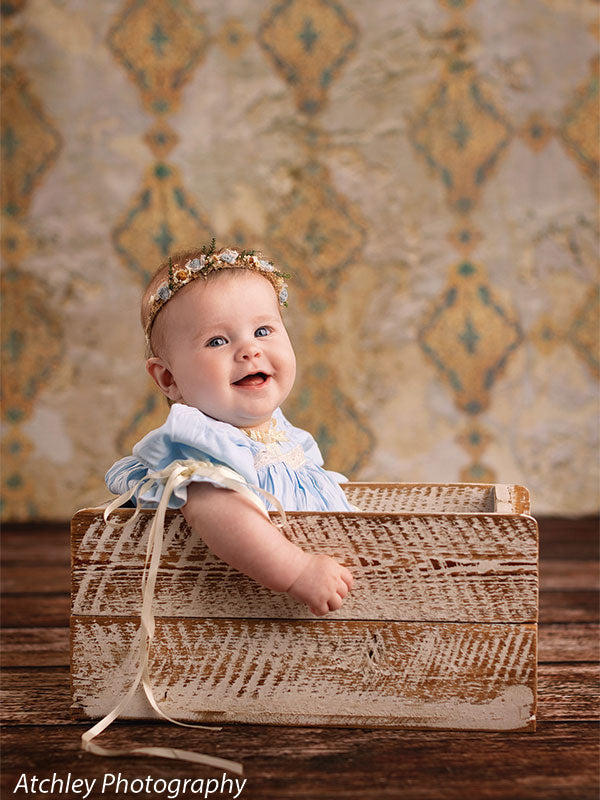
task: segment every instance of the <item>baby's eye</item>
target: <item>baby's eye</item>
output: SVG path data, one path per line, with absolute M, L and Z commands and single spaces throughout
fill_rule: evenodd
M 213 337 L 207 344 L 208 347 L 219 347 L 227 343 L 225 338 L 221 336 L 216 336 L 218 337 Z
M 255 337 L 261 337 L 268 336 L 271 331 L 270 327 L 264 326 L 260 326 L 255 332 Z

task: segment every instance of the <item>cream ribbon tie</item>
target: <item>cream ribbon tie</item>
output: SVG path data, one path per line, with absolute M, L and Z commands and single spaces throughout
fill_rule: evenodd
M 165 485 L 150 528 L 142 579 L 142 606 L 140 618 L 140 663 L 133 683 L 125 696 L 107 715 L 82 735 L 82 749 L 100 756 L 147 755 L 190 761 L 229 770 L 237 774 L 243 774 L 243 767 L 241 763 L 190 751 L 164 747 L 141 747 L 130 749 L 107 749 L 91 741 L 109 726 L 129 704 L 141 680 L 145 694 L 153 709 L 162 717 L 179 726 L 221 731 L 220 727 L 190 724 L 175 720 L 161 710 L 154 696 L 149 673 L 149 653 L 155 630 L 155 621 L 152 608 L 164 536 L 164 522 L 169 500 L 175 489 L 195 475 L 203 476 L 218 486 L 237 491 L 253 503 L 270 519 L 267 509 L 255 493 L 257 491 L 270 501 L 283 518 L 281 523 L 272 523 L 282 528 L 286 521 L 286 514 L 279 500 L 270 493 L 257 486 L 251 488 L 245 478 L 229 467 L 192 459 L 173 461 L 168 467 L 148 474 L 109 504 L 103 512 L 106 523 L 112 512 L 131 499 L 141 485 L 140 497 L 155 485 Z M 133 521 L 139 514 L 142 508 L 139 504 L 129 521 Z

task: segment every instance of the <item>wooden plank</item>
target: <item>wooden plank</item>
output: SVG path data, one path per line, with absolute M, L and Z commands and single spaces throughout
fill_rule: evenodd
M 3 669 L 0 696 L 1 720 L 3 725 L 10 724 L 45 725 L 67 725 L 72 722 L 69 708 L 71 700 L 69 670 L 64 667 L 39 667 L 27 669 Z
M 53 595 L 10 595 L 2 597 L 2 621 L 5 626 L 14 628 L 57 627 L 69 625 L 70 599 L 68 593 Z M 556 592 L 540 592 L 540 621 L 552 624 L 583 624 L 599 622 L 599 596 L 597 592 L 590 591 L 574 592 L 576 591 Z
M 2 564 L 29 564 L 33 565 L 48 564 L 69 564 L 70 556 L 69 550 L 70 535 L 68 521 L 60 524 L 10 523 L 3 524 L 0 534 L 1 547 L 0 554 Z
M 53 592 L 69 592 L 71 588 L 70 579 L 70 571 L 68 565 L 28 565 L 12 564 L 2 566 L 2 594 L 17 593 L 35 594 Z M 563 591 L 600 590 L 600 568 L 598 562 L 586 561 L 545 559 L 541 561 L 539 566 L 540 582 L 540 591 Z
M 278 728 L 267 726 L 230 725 L 215 733 L 147 723 L 132 725 L 116 723 L 99 740 L 108 747 L 127 748 L 134 744 L 186 748 L 244 761 L 246 782 L 239 800 L 299 800 L 397 800 L 401 798 L 427 800 L 481 798 L 488 800 L 598 800 L 598 730 L 590 724 L 541 723 L 535 736 L 494 733 L 399 730 L 389 731 L 356 729 L 351 731 L 333 728 Z M 205 777 L 221 778 L 222 772 L 185 762 L 125 757 L 110 761 L 80 752 L 79 736 L 85 727 L 13 727 L 2 730 L 3 757 L 2 796 L 11 797 L 20 773 L 66 776 L 102 780 L 107 772 L 119 773 L 128 780 L 149 774 L 169 780 Z M 144 796 L 159 797 L 168 795 L 131 793 L 122 788 L 118 798 L 137 800 Z
M 0 628 L 0 663 L 1 667 L 14 666 L 68 666 L 70 656 L 69 629 L 64 627 L 55 628 Z
M 60 563 L 69 564 L 69 521 L 62 523 L 4 523 L 0 534 L 2 546 L 0 552 L 2 563 L 28 563 L 32 564 L 49 563 Z M 598 515 L 589 515 L 570 519 L 535 515 L 540 531 L 540 554 L 542 559 L 553 559 L 598 560 L 600 556 L 600 521 Z
M 600 561 L 600 518 L 597 514 L 573 518 L 557 517 L 544 517 L 538 520 L 541 532 L 540 541 L 540 558 L 587 560 Z
M 74 724 L 74 717 L 80 713 L 70 711 L 71 700 L 69 667 L 65 666 L 57 667 L 4 668 L 2 674 L 1 692 L 3 724 L 18 725 L 57 725 Z M 538 671 L 538 715 L 541 719 L 536 724 L 536 737 L 543 723 L 566 721 L 589 723 L 598 718 L 598 663 L 572 663 L 566 664 L 540 663 Z M 172 728 L 169 724 L 160 720 L 155 722 L 159 727 Z M 383 737 L 385 729 L 378 725 L 366 725 L 358 727 L 381 728 Z M 132 720 L 120 721 L 116 727 L 123 722 L 128 725 L 133 724 Z M 353 728 L 347 736 L 353 737 L 357 729 Z M 199 697 L 204 697 L 205 688 L 201 687 Z M 162 706 L 161 699 L 157 691 L 157 697 Z M 92 724 L 87 719 L 84 724 Z
M 542 559 L 539 564 L 540 582 L 540 591 L 576 591 L 587 590 L 600 591 L 600 563 L 592 560 L 570 560 Z
M 530 498 L 528 490 L 524 487 L 511 485 L 499 484 L 495 484 L 492 488 L 493 507 L 492 510 L 498 513 L 507 513 L 530 514 Z
M 600 720 L 599 692 L 600 688 L 600 663 L 579 664 L 575 667 L 571 664 L 553 664 L 540 671 L 538 684 L 539 714 L 541 719 L 551 719 L 596 721 Z
M 69 581 L 70 573 L 69 566 L 52 564 L 40 565 L 17 565 L 13 564 L 7 565 L 3 564 L 0 570 L 0 574 L 3 596 L 10 594 L 43 594 L 69 591 Z
M 505 730 L 533 727 L 535 715 L 536 625 L 497 625 L 318 621 L 158 619 L 151 655 L 151 666 L 156 696 L 163 699 L 165 712 L 172 716 L 201 721 L 218 720 L 283 724 L 332 724 Z M 123 618 L 72 617 L 72 675 L 74 708 L 89 717 L 107 714 L 133 679 L 138 653 L 136 620 Z M 140 693 L 127 715 L 141 718 L 155 715 Z
M 600 623 L 599 593 L 592 591 L 549 591 L 540 593 L 540 619 L 547 623 Z
M 454 512 L 459 511 L 494 511 L 494 484 L 436 484 L 377 482 L 350 482 L 341 485 L 350 503 L 365 511 L 380 513 L 395 511 L 413 512 L 422 511 Z
M 7 627 L 20 628 L 69 626 L 70 600 L 68 593 L 58 595 L 19 595 L 2 597 L 2 622 Z M 597 592 L 554 592 L 540 592 L 540 621 L 550 624 L 586 624 L 599 622 L 599 596 Z
M 516 485 L 467 483 L 402 483 L 350 482 L 341 485 L 349 501 L 364 511 L 383 513 L 391 511 L 416 512 L 477 512 L 486 511 L 503 513 L 530 514 L 530 495 L 526 487 Z
M 417 574 L 418 566 L 398 558 L 398 564 L 374 572 L 347 563 L 354 577 L 354 587 L 340 610 L 328 613 L 328 619 L 381 619 L 398 620 L 526 622 L 536 619 L 535 596 L 527 601 L 536 577 L 532 574 L 501 574 L 502 562 L 497 562 L 498 574 L 482 577 L 479 565 L 463 559 L 457 567 L 440 567 L 446 571 L 444 579 L 428 575 L 434 568 L 424 563 L 421 575 Z M 157 575 L 154 609 L 157 616 L 220 618 L 248 618 L 315 619 L 310 609 L 283 593 L 273 593 L 222 562 L 207 551 L 206 557 L 196 568 L 182 569 L 163 568 Z M 138 613 L 140 606 L 142 570 L 104 564 L 94 568 L 73 570 L 73 612 L 79 615 L 107 614 L 126 617 Z M 512 565 L 506 565 L 506 571 L 513 569 Z M 517 594 L 521 585 L 524 594 Z
M 538 631 L 538 663 L 549 662 L 573 662 L 598 661 L 600 653 L 600 624 L 580 623 L 563 624 L 540 624 Z
M 2 624 L 7 627 L 33 628 L 46 627 L 68 627 L 70 614 L 70 596 L 66 593 L 54 595 L 14 595 L 2 596 Z
M 536 520 L 528 516 L 489 514 L 396 513 L 383 514 L 343 512 L 337 514 L 313 512 L 289 512 L 284 534 L 297 543 L 312 544 L 316 535 L 318 544 L 325 543 L 334 546 L 357 537 L 361 546 L 366 549 L 366 558 L 373 549 L 384 554 L 393 548 L 442 557 L 447 554 L 457 558 L 471 557 L 480 559 L 511 558 L 537 563 L 538 532 Z M 72 520 L 72 564 L 116 562 L 130 564 L 143 564 L 149 527 L 153 518 L 153 511 L 143 510 L 134 521 L 132 509 L 118 509 L 105 524 L 100 509 L 89 509 L 77 513 Z M 163 556 L 172 564 L 188 563 L 204 553 L 205 547 L 199 537 L 190 536 L 190 530 L 180 513 L 169 510 L 166 517 Z
M 68 565 L 29 565 L 11 564 L 2 566 L 2 594 L 15 593 L 26 593 L 31 594 L 53 592 L 70 592 L 70 573 Z M 598 562 L 586 561 L 546 559 L 541 561 L 539 566 L 540 578 L 540 591 L 563 591 L 600 590 L 600 568 Z
M 341 609 L 329 616 L 338 619 L 375 619 L 487 622 L 534 622 L 537 618 L 537 524 L 531 517 L 486 514 L 322 514 L 300 512 L 290 513 L 285 535 L 302 547 L 332 555 L 348 567 L 356 580 L 354 587 Z M 167 518 L 161 568 L 157 583 L 155 609 L 157 615 L 174 616 L 265 618 L 314 618 L 309 609 L 283 594 L 276 595 L 217 559 L 188 527 L 180 514 L 170 513 Z M 151 515 L 145 511 L 132 522 L 132 511 L 118 511 L 114 522 L 105 523 L 99 510 L 80 511 L 72 520 L 73 614 L 100 614 L 128 616 L 139 612 L 141 579 Z
M 56 628 L 0 628 L 0 657 L 2 666 L 11 667 L 60 666 L 69 666 L 70 660 L 69 629 L 65 627 Z M 596 624 L 541 624 L 538 629 L 538 663 L 567 662 L 597 662 L 599 654 L 600 626 Z

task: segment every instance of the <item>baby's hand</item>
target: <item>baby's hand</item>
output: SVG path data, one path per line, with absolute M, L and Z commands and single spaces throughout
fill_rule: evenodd
M 352 588 L 353 582 L 352 576 L 348 569 L 341 565 L 332 558 L 323 554 L 311 554 L 307 564 L 287 591 L 293 597 L 308 605 L 313 614 L 320 616 L 340 608 L 348 592 Z

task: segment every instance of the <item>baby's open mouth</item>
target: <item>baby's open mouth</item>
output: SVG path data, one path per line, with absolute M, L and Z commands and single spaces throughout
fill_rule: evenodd
M 247 375 L 243 378 L 235 382 L 234 381 L 234 385 L 243 386 L 258 386 L 263 384 L 267 381 L 270 376 L 265 373 L 261 372 L 251 374 Z

